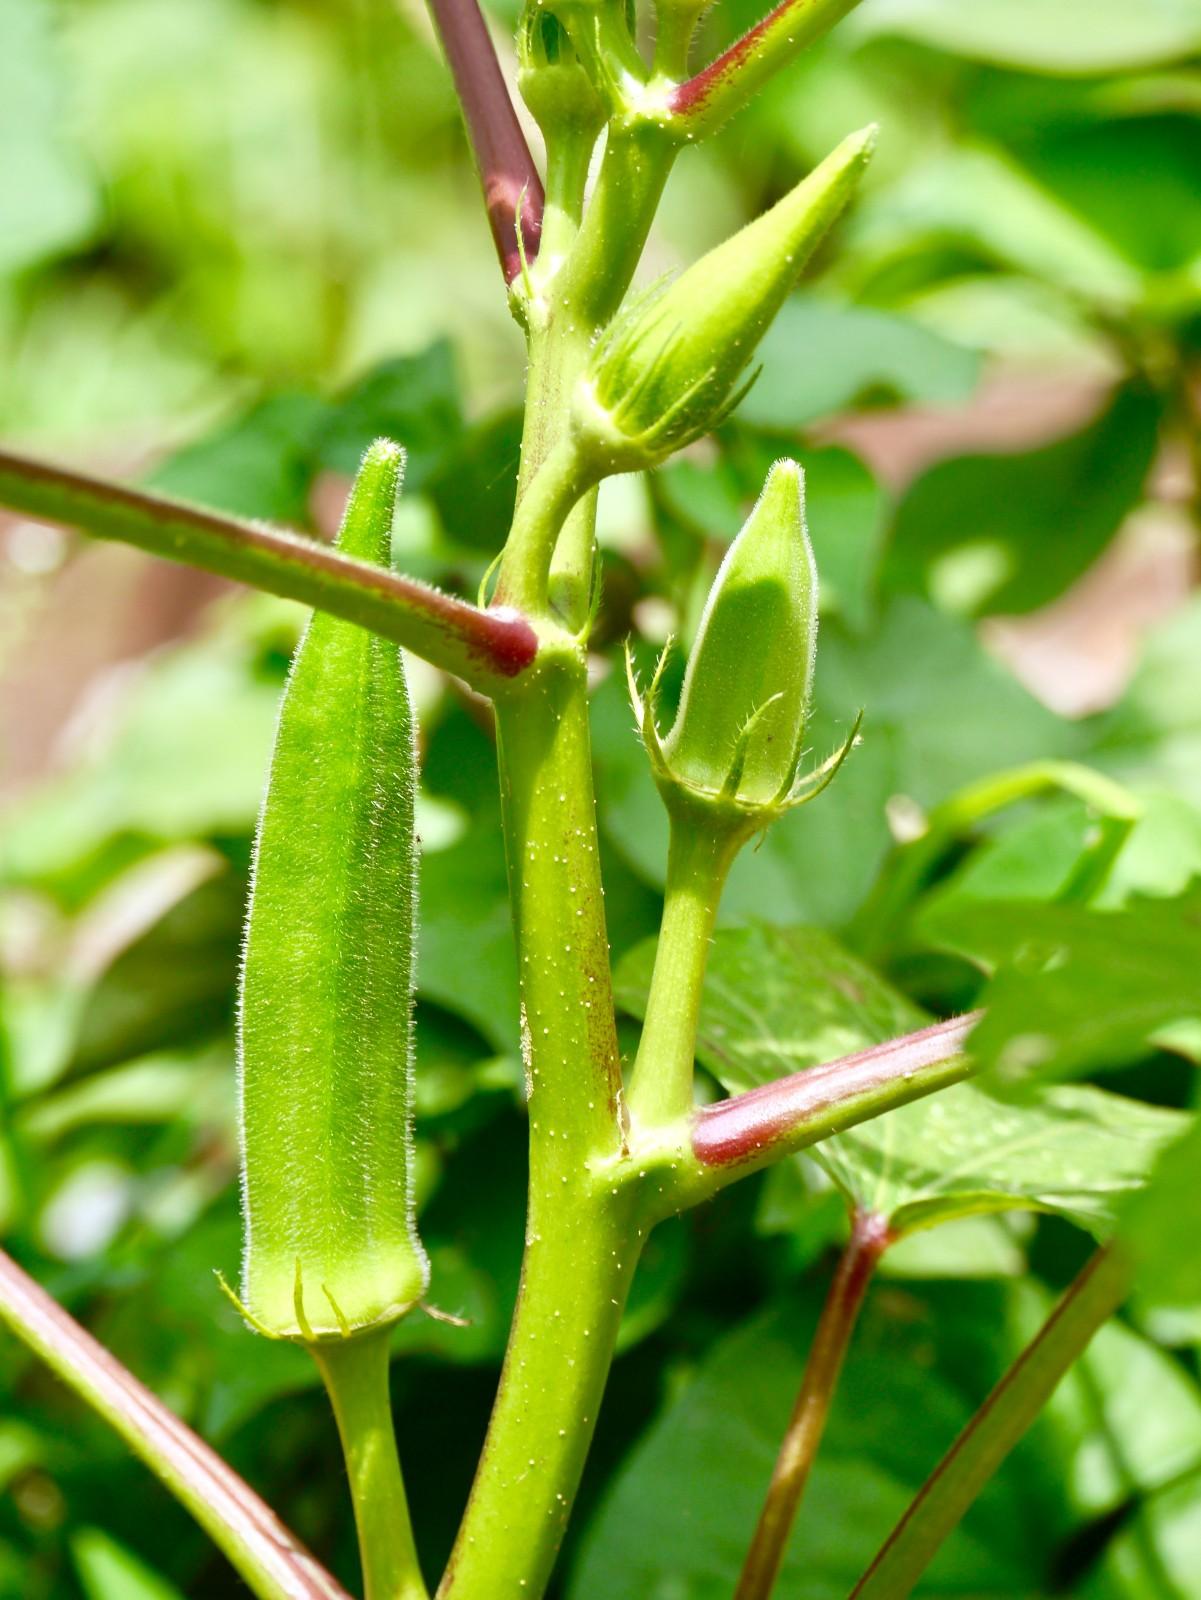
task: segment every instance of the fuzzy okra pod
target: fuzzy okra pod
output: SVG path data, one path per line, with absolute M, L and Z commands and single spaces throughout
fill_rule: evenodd
M 248 1316 L 261 1331 L 313 1344 L 388 1325 L 422 1297 L 429 1273 L 413 1220 L 411 1008 L 415 965 L 416 874 L 414 726 L 399 647 L 329 614 L 315 613 L 299 646 L 285 692 L 258 835 L 241 986 L 239 1059 L 245 1243 L 242 1295 Z M 404 453 L 385 440 L 368 450 L 344 516 L 338 547 L 349 555 L 386 564 Z

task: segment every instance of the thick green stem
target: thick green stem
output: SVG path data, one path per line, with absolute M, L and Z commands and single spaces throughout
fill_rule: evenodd
M 650 991 L 629 1099 L 631 1122 L 638 1128 L 658 1128 L 686 1117 L 692 1106 L 695 1041 L 711 937 L 724 882 L 739 842 L 738 836 L 672 821 L 665 900 Z
M 546 1585 L 571 1508 L 599 1407 L 640 1237 L 634 1192 L 599 1185 L 594 1171 L 622 1148 L 621 1090 L 596 835 L 583 652 L 572 640 L 540 651 L 538 671 L 520 696 L 497 703 L 497 722 L 505 828 L 520 974 L 523 1045 L 530 1123 L 530 1179 L 525 1254 L 519 1296 L 499 1390 L 473 1491 L 440 1594 L 457 1600 L 536 1600 Z
M 1127 1263 L 1112 1245 L 1097 1252 L 1069 1289 L 1046 1325 L 1001 1381 L 938 1466 L 853 1593 L 852 1600 L 906 1600 L 941 1547 L 1003 1461 L 1039 1415 L 1066 1373 L 1105 1321 L 1118 1309 L 1129 1286 Z
M 428 1600 L 428 1591 L 422 1578 L 412 1530 L 395 1437 L 389 1390 L 389 1330 L 385 1329 L 352 1339 L 321 1342 L 309 1346 L 331 1399 L 345 1458 L 361 1554 L 366 1600 Z
M 527 620 L 512 613 L 483 611 L 420 583 L 354 559 L 316 541 L 258 523 L 244 521 L 0 451 L 0 504 L 33 516 L 79 528 L 96 537 L 117 540 L 327 611 L 394 640 L 487 693 L 524 671 L 537 653 L 537 636 Z
M 580 464 L 570 441 L 564 439 L 552 445 L 520 495 L 510 536 L 502 559 L 495 598 L 499 605 L 517 607 L 536 617 L 545 618 L 549 613 L 549 585 L 551 561 L 560 532 L 580 497 L 589 486 L 581 474 Z M 551 403 L 535 392 L 533 403 L 541 411 Z
M 823 1435 L 833 1395 L 858 1317 L 876 1266 L 890 1239 L 884 1219 L 870 1213 L 857 1215 L 820 1318 L 795 1407 L 779 1453 L 765 1502 L 735 1593 L 735 1600 L 767 1600 L 774 1590 L 797 1512 Z
M 106 1421 L 213 1539 L 259 1600 L 350 1600 L 339 1586 L 242 1479 L 8 1257 L 0 1251 L 0 1320 Z

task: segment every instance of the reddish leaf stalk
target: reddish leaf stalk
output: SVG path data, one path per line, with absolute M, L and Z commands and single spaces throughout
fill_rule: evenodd
M 521 240 L 527 262 L 533 262 L 538 249 L 544 206 L 544 188 L 519 122 L 477 0 L 430 0 L 430 9 L 447 58 L 465 120 L 482 187 L 489 224 L 506 284 L 511 284 L 521 271 L 521 251 L 518 246 L 517 219 L 521 208 Z
M 331 547 L 288 531 L 228 516 L 0 450 L 0 505 L 37 517 L 79 528 L 96 537 L 112 539 L 326 610 L 394 640 L 476 684 L 481 677 L 511 679 L 529 667 L 537 653 L 537 636 L 526 618 L 506 607 L 484 610 L 399 574 L 348 557 Z
M 973 1011 L 829 1063 L 806 1069 L 697 1111 L 692 1130 L 692 1151 L 703 1165 L 714 1168 L 761 1162 L 775 1146 L 786 1142 L 799 1148 L 810 1125 L 823 1136 L 968 1076 L 972 1065 L 959 1054 L 981 1014 Z M 841 1121 L 830 1113 L 845 1113 Z
M 787 1548 L 789 1536 L 822 1438 L 835 1388 L 875 1267 L 891 1240 L 886 1220 L 873 1213 L 857 1213 L 818 1324 L 797 1401 L 780 1450 L 765 1501 L 736 1589 L 735 1600 L 767 1600 L 773 1591 Z
M 258 1496 L 211 1449 L 71 1317 L 7 1255 L 0 1250 L 0 1318 L 37 1355 L 114 1427 L 132 1450 L 180 1500 L 229 1558 L 256 1594 L 276 1600 L 349 1600 L 348 1596 Z
M 784 0 L 699 73 L 676 87 L 669 99 L 669 107 L 686 125 L 695 124 L 709 133 L 746 104 L 757 87 L 845 15 L 859 0 Z

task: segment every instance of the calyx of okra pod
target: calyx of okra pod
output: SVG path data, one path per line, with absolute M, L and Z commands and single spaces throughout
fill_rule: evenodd
M 695 263 L 671 284 L 654 288 L 620 313 L 601 340 L 573 396 L 573 426 L 578 455 L 596 477 L 653 466 L 684 445 L 716 426 L 741 397 L 738 382 L 810 254 L 848 203 L 874 146 L 873 126 L 847 138 L 812 174 L 767 212 Z
M 797 463 L 784 459 L 773 465 L 756 506 L 726 554 L 711 589 L 687 665 L 677 714 L 669 733 L 661 736 L 655 719 L 658 689 L 670 645 L 664 651 L 647 695 L 642 699 L 630 672 L 635 709 L 657 781 L 671 812 L 739 831 L 763 827 L 782 812 L 815 796 L 831 779 L 855 740 L 858 725 L 840 751 L 814 773 L 798 781 L 814 668 L 817 630 L 818 580 L 805 520 L 803 471 Z
M 245 1245 L 242 1292 L 246 1319 L 262 1333 L 312 1343 L 388 1325 L 423 1297 L 429 1270 L 413 1221 L 413 1073 L 411 1023 L 416 931 L 415 730 L 400 650 L 394 643 L 321 611 L 313 616 L 294 659 L 285 693 L 259 828 L 240 991 L 239 1070 Z M 398 446 L 380 440 L 366 454 L 344 517 L 338 545 L 348 555 L 387 565 L 403 456 Z

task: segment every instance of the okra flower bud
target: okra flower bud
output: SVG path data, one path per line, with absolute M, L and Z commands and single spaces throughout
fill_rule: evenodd
M 818 580 L 805 520 L 803 471 L 794 461 L 780 460 L 772 468 L 756 506 L 726 554 L 712 586 L 688 662 L 677 715 L 669 733 L 661 739 L 655 723 L 655 696 L 662 663 L 644 703 L 634 689 L 635 705 L 659 786 L 674 816 L 743 836 L 817 793 L 833 775 L 853 743 L 858 728 L 836 756 L 798 784 L 797 778 L 811 693 L 817 630 Z
M 549 143 L 561 131 L 576 130 L 592 141 L 605 121 L 605 109 L 560 20 L 538 0 L 527 0 L 518 26 L 517 41 L 519 63 L 518 88 L 528 109 Z
M 703 257 L 666 288 L 654 290 L 620 314 L 602 340 L 574 395 L 573 420 L 579 454 L 596 476 L 651 466 L 718 424 L 741 396 L 737 383 L 810 254 L 849 201 L 874 144 L 874 127 L 848 137 L 812 174 L 767 212 Z
M 414 726 L 399 647 L 352 624 L 318 611 L 306 630 L 287 682 L 258 835 L 241 986 L 239 1050 L 245 1249 L 242 1295 L 247 1319 L 266 1334 L 312 1342 L 389 1324 L 422 1297 L 429 1269 L 413 1223 L 412 1072 L 411 1014 L 415 952 L 416 878 Z M 367 452 L 344 518 L 338 545 L 346 554 L 386 564 L 403 457 L 398 447 L 381 440 Z

